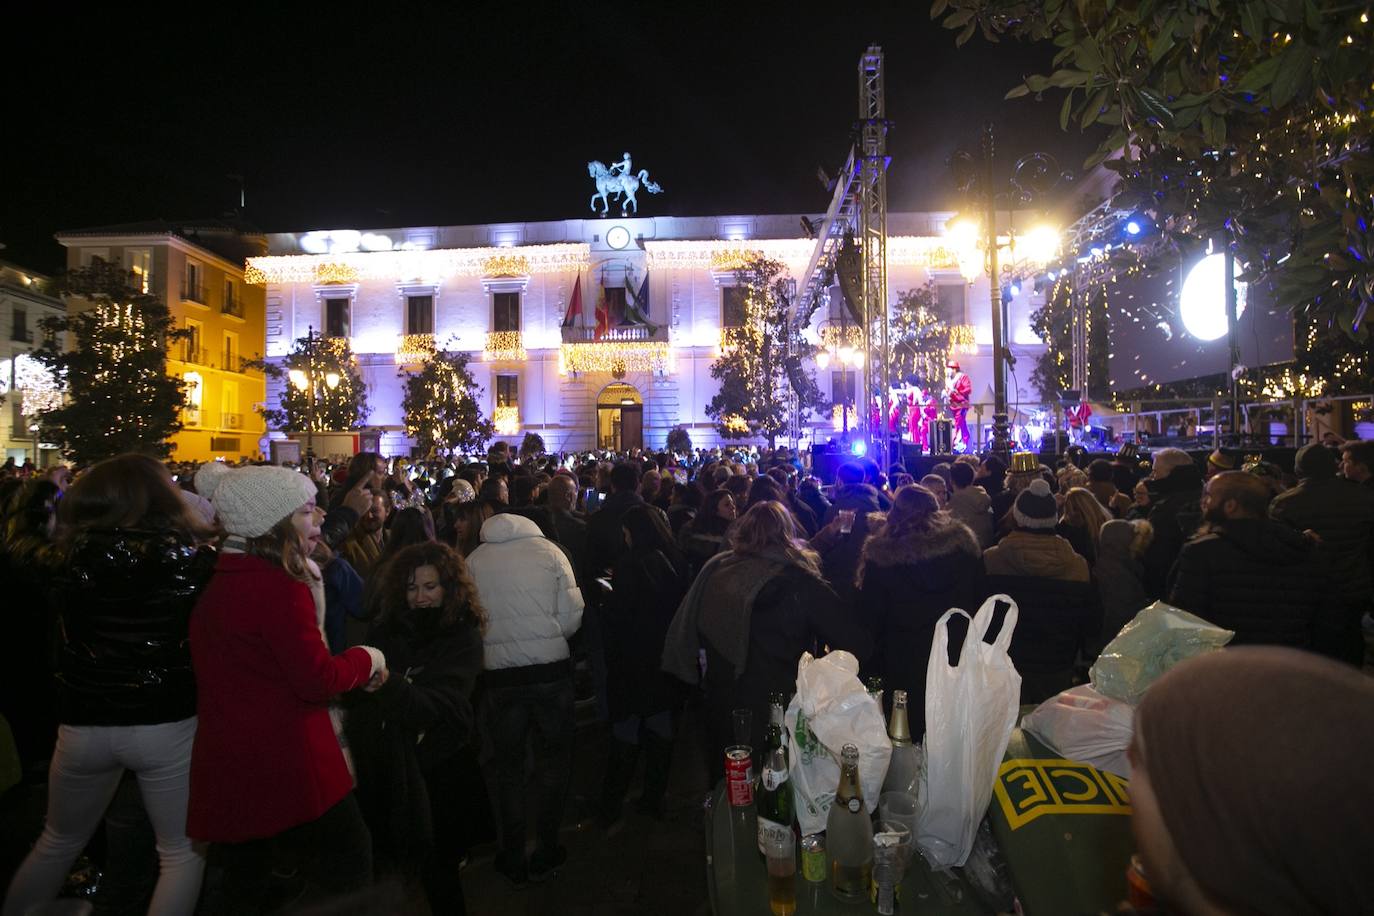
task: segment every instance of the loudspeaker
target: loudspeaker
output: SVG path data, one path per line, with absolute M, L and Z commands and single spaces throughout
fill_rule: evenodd
M 821 480 L 823 484 L 829 485 L 834 482 L 836 471 L 844 461 L 846 457 L 831 445 L 814 445 L 812 449 L 812 473 Z
M 1056 450 L 1055 443 L 1055 431 L 1046 431 L 1042 433 L 1041 443 L 1039 450 L 1040 454 L 1054 454 Z M 1063 431 L 1058 431 L 1059 443 L 1059 450 L 1061 453 L 1067 450 L 1070 444 L 1068 434 Z

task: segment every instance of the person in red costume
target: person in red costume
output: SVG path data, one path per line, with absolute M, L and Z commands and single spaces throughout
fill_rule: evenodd
M 1074 443 L 1080 443 L 1088 427 L 1088 421 L 1092 414 L 1091 406 L 1084 400 L 1074 407 L 1068 408 L 1066 413 L 1070 429 L 1070 437 Z
M 969 376 L 961 371 L 960 363 L 951 359 L 946 368 L 946 385 L 949 408 L 953 419 L 954 433 L 952 447 L 955 452 L 965 453 L 969 451 L 971 439 L 967 423 L 967 415 L 971 401 L 972 383 Z
M 938 415 L 938 403 L 930 391 L 919 383 L 913 382 L 909 390 L 908 399 L 909 410 L 908 419 L 909 430 L 913 441 L 921 446 L 923 451 L 930 451 L 929 433 L 930 424 Z

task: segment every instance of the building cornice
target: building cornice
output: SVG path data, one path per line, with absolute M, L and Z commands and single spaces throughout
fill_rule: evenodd
M 138 247 L 157 244 L 175 248 L 200 260 L 213 263 L 218 267 L 232 273 L 238 279 L 245 280 L 245 266 L 231 261 L 222 256 L 177 235 L 168 233 L 133 233 L 118 235 L 99 235 L 57 236 L 57 242 L 68 248 L 117 247 Z

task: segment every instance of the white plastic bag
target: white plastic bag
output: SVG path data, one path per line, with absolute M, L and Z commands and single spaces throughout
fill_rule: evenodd
M 1082 685 L 1065 691 L 1046 701 L 1022 719 L 1021 727 L 1054 751 L 1066 758 L 1087 763 L 1095 767 L 1129 779 L 1131 774 L 1125 751 L 1132 740 L 1134 708 L 1126 703 L 1103 696 L 1090 686 Z
M 840 778 L 839 758 L 843 744 L 852 743 L 859 749 L 859 774 L 866 807 L 871 814 L 876 808 L 892 750 L 880 705 L 870 696 L 858 677 L 858 660 L 846 651 L 834 651 L 819 659 L 804 652 L 799 661 L 796 692 L 785 714 L 788 731 L 790 770 L 799 825 L 803 835 L 823 831 Z
M 1006 751 L 1019 709 L 1021 678 L 1009 658 L 1008 649 L 1018 618 L 1017 604 L 1005 594 L 989 597 L 971 621 L 955 668 L 948 664 L 948 623 L 954 615 L 969 617 L 962 609 L 949 609 L 937 624 L 930 654 L 926 684 L 925 782 L 916 843 L 934 867 L 963 866 L 970 853 L 979 825 L 991 800 L 996 774 Z M 1010 605 L 996 640 L 991 646 L 984 642 L 998 600 Z

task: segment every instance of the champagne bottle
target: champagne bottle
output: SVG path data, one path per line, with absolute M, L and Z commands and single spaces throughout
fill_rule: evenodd
M 865 808 L 858 770 L 859 751 L 854 744 L 844 744 L 841 753 L 841 774 L 835 798 L 828 813 L 826 839 L 831 868 L 832 892 L 842 900 L 853 901 L 866 899 L 869 893 L 874 853 L 872 822 Z
M 760 854 L 766 856 L 766 844 L 769 837 L 791 832 L 795 814 L 792 786 L 790 779 L 788 746 L 784 740 L 784 717 L 782 696 L 775 695 L 771 698 L 769 722 L 765 731 L 765 748 L 763 752 L 761 781 L 756 803 L 757 825 L 757 841 Z
M 881 792 L 903 792 L 915 797 L 918 793 L 917 785 L 920 775 L 921 749 L 912 743 L 908 718 L 908 696 L 905 690 L 895 689 L 893 693 L 893 705 L 888 727 L 889 737 L 893 747 L 888 769 Z

